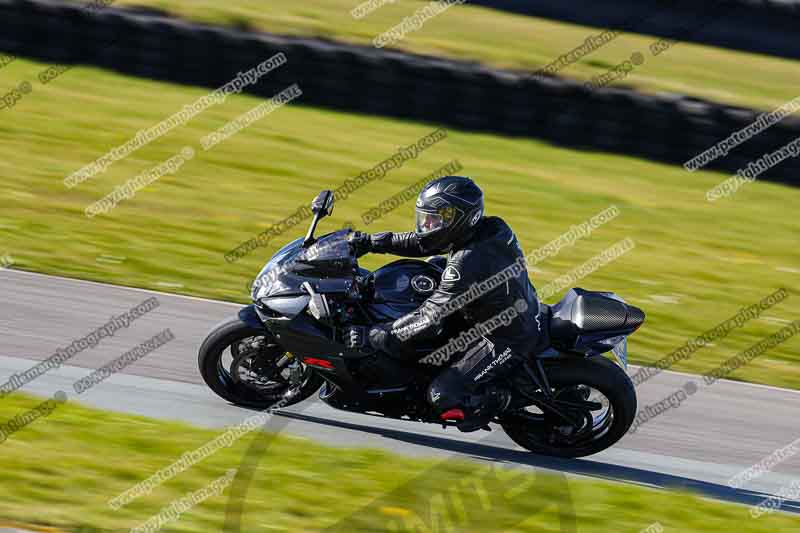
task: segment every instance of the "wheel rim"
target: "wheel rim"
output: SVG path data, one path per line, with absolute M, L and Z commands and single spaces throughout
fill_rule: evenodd
M 311 368 L 301 363 L 265 335 L 252 335 L 235 340 L 222 350 L 217 360 L 217 371 L 222 382 L 234 386 L 239 387 L 263 397 L 292 396 L 298 393 L 311 377 L 312 372 Z
M 516 425 L 526 433 L 527 437 L 542 446 L 554 448 L 577 447 L 587 445 L 604 437 L 610 429 L 614 421 L 614 408 L 608 397 L 599 390 L 587 385 L 579 384 L 552 391 L 555 404 L 576 423 L 570 423 L 556 414 L 543 411 L 534 406 L 524 407 L 515 413 Z M 565 407 L 561 402 L 578 403 L 592 402 L 600 405 L 593 408 Z

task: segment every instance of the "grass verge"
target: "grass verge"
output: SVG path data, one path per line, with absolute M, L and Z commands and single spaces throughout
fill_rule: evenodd
M 46 86 L 38 85 L 13 108 L 4 110 L 0 124 L 0 257 L 11 256 L 16 268 L 228 300 L 248 301 L 247 285 L 278 246 L 305 233 L 305 222 L 239 261 L 227 264 L 222 255 L 308 203 L 320 189 L 337 187 L 435 129 L 433 125 L 395 121 L 290 105 L 282 108 L 207 152 L 200 149 L 199 140 L 260 102 L 249 96 L 233 97 L 113 165 L 106 172 L 70 190 L 63 185 L 65 177 L 205 94 L 203 90 L 132 78 L 88 68 L 74 68 Z M 538 141 L 450 131 L 447 138 L 338 203 L 333 217 L 319 227 L 323 232 L 351 221 L 364 231 L 405 230 L 413 226 L 413 200 L 368 227 L 361 222 L 361 214 L 454 158 L 485 188 L 488 214 L 501 214 L 516 231 L 524 250 L 529 253 L 613 204 L 620 208 L 620 216 L 532 269 L 532 280 L 540 288 L 626 237 L 635 240 L 635 249 L 573 285 L 616 292 L 645 310 L 648 322 L 631 339 L 632 362 L 648 364 L 783 286 L 792 296 L 714 345 L 702 349 L 674 368 L 702 374 L 800 316 L 800 300 L 796 293 L 800 271 L 798 203 L 800 190 L 771 183 L 751 182 L 730 198 L 708 204 L 704 192 L 727 177 L 710 171 L 690 174 L 682 169 L 623 156 L 558 148 Z M 796 337 L 764 354 L 730 376 L 735 379 L 800 388 L 800 370 Z M 84 209 L 126 181 L 175 155 L 185 146 L 194 146 L 197 155 L 174 175 L 163 176 L 105 215 L 87 218 Z M 46 65 L 20 60 L 0 70 L 0 87 L 35 79 Z M 371 269 L 388 261 L 384 256 L 366 256 L 362 264 Z M 556 302 L 564 290 L 546 300 Z
M 458 461 L 413 460 L 381 451 L 327 448 L 302 439 L 279 435 L 271 443 L 257 465 L 244 508 L 242 531 L 314 531 L 340 523 L 345 531 L 411 530 L 406 524 L 424 524 L 433 531 L 437 520 L 441 531 L 487 531 L 506 524 L 506 531 L 558 531 L 558 502 L 571 498 L 579 532 L 638 531 L 657 521 L 668 531 L 723 532 L 734 530 L 743 533 L 789 531 L 797 527 L 797 518 L 778 513 L 751 520 L 746 506 L 715 502 L 684 492 L 662 491 L 631 485 L 575 478 L 566 482 L 554 476 L 501 469 L 487 476 L 488 466 Z M 175 500 L 200 489 L 239 465 L 253 433 L 222 449 L 114 512 L 107 501 L 216 437 L 218 432 L 167 422 L 85 408 L 68 402 L 45 418 L 38 419 L 0 444 L 0 518 L 57 527 L 74 532 L 122 531 L 140 525 Z M 161 529 L 166 532 L 204 532 L 221 530 L 230 486 L 221 494 L 208 498 Z M 0 419 L 5 421 L 39 404 L 41 400 L 15 393 L 0 402 Z

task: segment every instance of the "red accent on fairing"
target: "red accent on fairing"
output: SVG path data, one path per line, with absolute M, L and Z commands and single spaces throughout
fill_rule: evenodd
M 463 421 L 465 417 L 464 412 L 460 409 L 451 409 L 439 415 L 442 420 L 456 420 Z
M 312 366 L 316 366 L 327 369 L 334 369 L 334 365 L 330 362 L 326 360 L 310 357 L 304 357 L 303 360 L 304 363 Z

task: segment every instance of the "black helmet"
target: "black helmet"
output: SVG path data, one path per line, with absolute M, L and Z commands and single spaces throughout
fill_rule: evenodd
M 449 251 L 453 246 L 457 247 L 467 242 L 474 235 L 475 228 L 483 216 L 484 206 L 483 192 L 470 178 L 458 176 L 446 176 L 429 182 L 420 192 L 416 204 L 416 232 L 423 247 L 433 252 Z

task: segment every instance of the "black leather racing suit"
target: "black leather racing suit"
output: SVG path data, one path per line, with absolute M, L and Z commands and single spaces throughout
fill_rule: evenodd
M 522 250 L 510 227 L 500 217 L 486 217 L 478 225 L 472 238 L 465 244 L 450 251 L 439 288 L 416 310 L 390 323 L 388 347 L 401 352 L 405 343 L 435 337 L 441 333 L 440 317 L 451 313 L 456 307 L 464 315 L 470 327 L 502 315 L 506 320 L 497 328 L 480 336 L 469 335 L 477 340 L 465 349 L 463 357 L 440 374 L 429 387 L 428 399 L 437 409 L 444 410 L 463 405 L 482 385 L 513 372 L 531 352 L 541 349 L 547 341 L 542 326 L 537 295 L 529 279 Z M 438 253 L 434 250 L 424 250 L 415 232 L 399 233 L 384 232 L 372 235 L 371 251 L 410 257 L 422 257 Z M 475 299 L 460 307 L 466 294 Z M 485 281 L 495 285 L 489 291 Z M 512 312 L 510 308 L 523 311 Z

